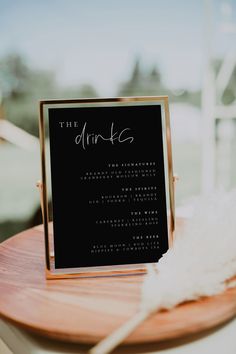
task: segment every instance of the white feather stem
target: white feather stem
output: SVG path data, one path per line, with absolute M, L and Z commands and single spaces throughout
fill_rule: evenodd
M 156 311 L 157 307 L 151 309 L 144 303 L 149 300 L 142 294 L 140 305 L 140 310 L 134 315 L 126 322 L 120 327 L 105 338 L 92 348 L 87 354 L 108 354 L 120 344 L 146 319 L 152 314 L 153 310 Z M 158 271 L 155 263 L 146 264 L 147 272 L 151 278 L 157 276 Z
M 145 297 L 141 297 L 141 305 L 140 310 L 127 321 L 117 329 L 104 339 L 92 348 L 87 354 L 108 354 L 127 338 L 145 319 L 149 317 L 152 311 L 151 311 L 143 306 L 143 301 L 146 301 Z M 155 264 L 147 264 L 146 266 L 148 274 L 155 276 L 158 270 L 155 268 Z
M 88 353 L 89 354 L 108 354 L 114 349 L 122 342 L 123 342 L 125 338 L 135 330 L 135 328 L 139 325 L 150 315 L 150 311 L 146 310 L 141 310 L 137 313 L 124 324 L 116 330 L 103 340 L 101 341 L 91 349 Z

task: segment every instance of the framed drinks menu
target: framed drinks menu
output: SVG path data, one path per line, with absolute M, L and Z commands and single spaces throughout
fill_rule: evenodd
M 46 273 L 48 278 L 130 273 L 142 271 L 146 264 L 157 262 L 169 247 L 174 227 L 174 198 L 168 98 L 164 97 L 136 97 L 58 100 L 45 100 L 40 102 L 40 131 L 42 174 L 42 208 L 44 225 L 46 258 Z M 49 199 L 52 199 L 52 230 L 49 226 Z

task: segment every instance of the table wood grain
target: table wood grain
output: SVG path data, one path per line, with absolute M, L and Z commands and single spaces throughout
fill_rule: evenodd
M 0 245 L 0 316 L 18 326 L 38 334 L 49 337 L 72 342 L 95 343 L 106 336 L 135 314 L 138 308 L 140 296 L 140 289 L 143 279 L 143 275 L 91 278 L 45 280 L 43 228 L 39 226 L 25 231 L 7 240 Z M 173 310 L 159 312 L 148 319 L 140 326 L 124 342 L 128 344 L 153 342 L 179 338 L 206 330 L 218 325 L 232 318 L 236 313 L 236 288 L 227 291 L 223 294 L 195 302 L 184 303 Z

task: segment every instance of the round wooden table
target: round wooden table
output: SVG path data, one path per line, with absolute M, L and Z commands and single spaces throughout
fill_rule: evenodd
M 139 304 L 140 290 L 144 275 L 95 278 L 45 280 L 43 229 L 41 225 L 23 232 L 7 240 L 0 245 L 0 316 L 14 325 L 40 335 L 64 341 L 82 343 L 95 343 L 109 334 L 136 313 Z M 236 289 L 234 288 L 220 295 L 194 302 L 189 302 L 181 305 L 171 311 L 162 311 L 149 318 L 141 325 L 125 340 L 125 344 L 132 344 L 165 341 L 184 337 L 208 330 L 232 318 L 236 313 Z

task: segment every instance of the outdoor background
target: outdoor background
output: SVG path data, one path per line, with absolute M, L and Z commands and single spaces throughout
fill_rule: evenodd
M 76 98 L 101 96 L 168 95 L 170 103 L 174 163 L 174 170 L 181 177 L 177 187 L 176 201 L 178 208 L 191 204 L 191 199 L 198 195 L 210 193 L 218 188 L 229 190 L 235 187 L 236 181 L 236 0 L 161 0 L 89 0 L 54 0 L 28 1 L 0 0 L 0 241 L 40 221 L 39 197 L 35 182 L 40 178 L 40 159 L 38 139 L 38 100 L 45 98 Z

